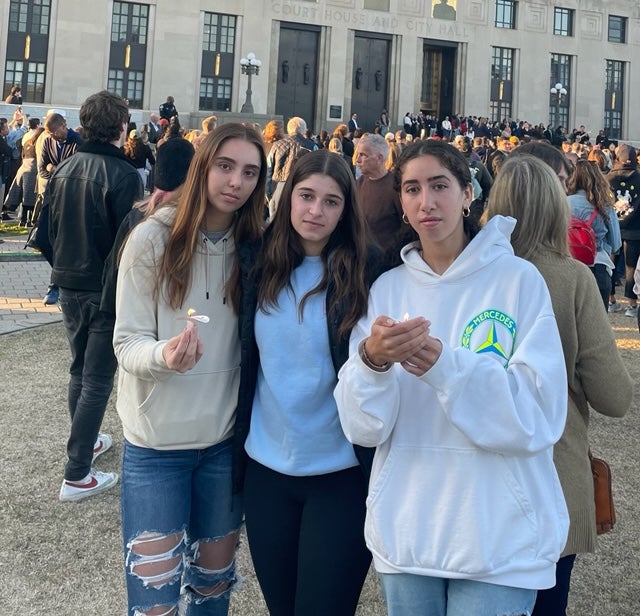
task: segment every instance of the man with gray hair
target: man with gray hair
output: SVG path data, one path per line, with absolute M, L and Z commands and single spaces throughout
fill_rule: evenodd
M 267 195 L 270 199 L 269 204 L 269 220 L 273 220 L 282 190 L 295 161 L 306 152 L 318 150 L 317 144 L 304 136 L 307 126 L 305 120 L 299 117 L 292 117 L 287 124 L 287 136 L 280 140 L 276 141 L 271 150 L 267 159 Z
M 399 250 L 400 236 L 402 229 L 402 211 L 398 194 L 394 189 L 394 182 L 393 173 L 386 168 L 385 163 L 387 159 L 389 147 L 385 138 L 378 134 L 368 134 L 361 138 L 358 144 L 356 162 L 361 174 L 357 181 L 357 193 L 358 201 L 368 224 L 368 233 L 371 240 L 381 248 L 386 255 L 393 256 L 390 252 Z

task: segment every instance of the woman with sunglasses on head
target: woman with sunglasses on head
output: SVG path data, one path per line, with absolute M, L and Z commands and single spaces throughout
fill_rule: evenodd
M 606 314 L 603 310 L 595 279 L 586 266 L 570 256 L 567 239 L 570 210 L 560 179 L 548 160 L 526 154 L 514 156 L 507 161 L 494 184 L 484 218 L 488 225 L 496 218 L 510 216 L 517 220 L 510 242 L 516 255 L 531 262 L 543 277 L 548 288 L 561 340 L 569 396 L 567 400 L 567 417 L 562 436 L 554 446 L 553 457 L 568 508 L 570 523 L 568 537 L 555 568 L 554 584 L 538 592 L 533 616 L 564 616 L 566 612 L 572 569 L 577 554 L 593 552 L 596 546 L 596 533 L 593 479 L 589 457 L 588 432 L 590 409 L 608 417 L 622 417 L 629 409 L 633 396 L 633 383 L 617 349 L 616 342 Z

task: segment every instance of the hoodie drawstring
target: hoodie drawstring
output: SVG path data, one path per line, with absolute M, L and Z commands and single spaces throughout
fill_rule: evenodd
M 208 300 L 210 296 L 209 291 L 209 255 L 208 242 L 208 238 L 205 236 L 203 239 L 204 246 L 206 255 L 205 260 L 205 298 Z
M 226 255 L 226 248 L 227 240 L 225 237 L 223 240 L 223 261 L 222 274 L 223 296 L 223 304 L 226 304 L 227 299 L 226 296 Z
M 223 248 L 222 255 L 222 272 L 223 300 L 223 304 L 227 304 L 226 289 L 226 284 L 227 280 L 226 275 L 227 245 L 227 238 L 223 238 L 222 243 Z M 203 240 L 204 248 L 206 253 L 205 264 L 205 277 L 206 283 L 205 296 L 208 301 L 210 297 L 209 286 L 209 260 L 210 254 L 208 245 L 209 239 L 204 235 Z

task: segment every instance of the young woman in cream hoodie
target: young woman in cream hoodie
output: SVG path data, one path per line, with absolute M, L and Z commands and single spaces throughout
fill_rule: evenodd
M 181 601 L 189 614 L 227 614 L 230 592 L 236 583 L 235 552 L 244 509 L 240 497 L 231 493 L 231 438 L 233 434 L 240 372 L 240 343 L 237 325 L 241 291 L 236 245 L 259 238 L 266 169 L 262 138 L 256 130 L 239 124 L 225 124 L 206 137 L 198 148 L 176 203 L 163 206 L 133 230 L 123 251 L 118 273 L 114 346 L 120 369 L 117 406 L 125 434 L 122 482 L 122 517 L 129 614 L 176 615 Z
M 554 585 L 555 565 L 567 538 L 568 515 L 553 459 L 553 446 L 562 434 L 567 412 L 567 383 L 559 335 L 545 282 L 532 264 L 515 257 L 508 239 L 516 220 L 497 216 L 475 235 L 467 219 L 473 196 L 469 169 L 465 159 L 452 145 L 428 140 L 406 147 L 397 164 L 396 177 L 405 219 L 420 237 L 402 250 L 403 265 L 382 275 L 371 288 L 368 314 L 353 328 L 350 357 L 341 370 L 335 393 L 343 429 L 351 442 L 376 449 L 368 495 L 365 537 L 381 579 L 389 616 L 526 614 L 533 608 L 537 589 Z

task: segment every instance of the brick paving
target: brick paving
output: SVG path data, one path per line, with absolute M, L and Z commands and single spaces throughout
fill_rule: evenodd
M 3 237 L 0 246 L 0 335 L 14 332 L 41 325 L 62 321 L 62 314 L 58 305 L 46 306 L 42 302 L 49 283 L 51 269 L 48 263 L 35 251 L 23 248 L 26 240 L 26 235 L 17 237 Z

